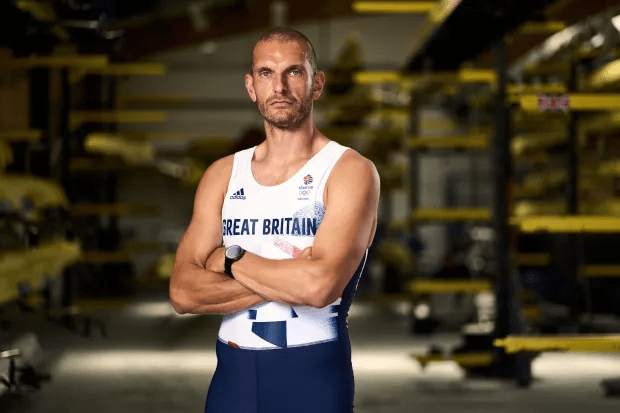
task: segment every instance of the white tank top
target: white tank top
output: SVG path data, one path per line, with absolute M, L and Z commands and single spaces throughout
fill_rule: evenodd
M 238 245 L 250 252 L 269 259 L 289 259 L 297 256 L 304 249 L 313 245 L 314 236 L 320 225 L 325 213 L 323 198 L 326 182 L 333 168 L 347 148 L 332 140 L 286 182 L 273 186 L 262 186 L 254 178 L 251 168 L 255 147 L 235 153 L 232 172 L 222 210 L 224 246 Z M 224 316 L 217 339 L 229 345 L 246 349 L 272 349 L 301 346 L 348 338 L 346 326 L 346 316 L 366 258 L 366 253 L 360 265 L 341 297 L 328 306 L 319 309 L 307 306 L 291 306 L 275 302 L 267 302 L 242 311 Z

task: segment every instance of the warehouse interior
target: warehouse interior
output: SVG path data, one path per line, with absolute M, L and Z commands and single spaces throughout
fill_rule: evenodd
M 375 164 L 382 182 L 377 231 L 348 316 L 355 384 L 355 413 L 578 411 L 617 412 L 620 407 L 620 143 L 620 42 L 620 0 L 471 0 L 385 1 L 321 0 L 306 3 L 281 0 L 7 0 L 0 6 L 0 412 L 201 412 L 217 362 L 215 348 L 222 314 L 177 314 L 169 301 L 169 285 L 177 247 L 191 219 L 196 188 L 209 164 L 265 140 L 264 122 L 244 85 L 254 43 L 268 28 L 284 26 L 299 30 L 311 40 L 327 87 L 313 108 L 314 123 L 325 136 L 360 153 Z

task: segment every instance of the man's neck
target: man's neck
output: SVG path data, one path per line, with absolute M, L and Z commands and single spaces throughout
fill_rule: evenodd
M 309 159 L 314 155 L 315 149 L 315 137 L 319 135 L 310 115 L 297 130 L 291 131 L 278 129 L 269 124 L 265 121 L 266 140 L 265 145 L 265 151 L 262 157 L 264 161 L 284 164 L 303 158 Z

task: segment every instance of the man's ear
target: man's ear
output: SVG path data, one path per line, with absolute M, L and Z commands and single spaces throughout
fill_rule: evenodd
M 324 89 L 325 83 L 325 76 L 324 72 L 318 72 L 314 75 L 313 86 L 313 92 L 312 96 L 314 101 L 318 100 L 322 93 Z
M 245 85 L 248 93 L 253 102 L 256 102 L 257 98 L 256 99 L 256 94 L 254 88 L 252 75 L 249 74 L 245 74 Z

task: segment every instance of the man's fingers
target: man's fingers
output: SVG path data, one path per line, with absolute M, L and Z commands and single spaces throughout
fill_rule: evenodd
M 224 269 L 223 265 L 219 265 L 222 260 L 225 249 L 223 248 L 216 248 L 210 255 L 207 260 L 205 264 L 205 268 L 211 271 L 219 273 L 223 273 Z

